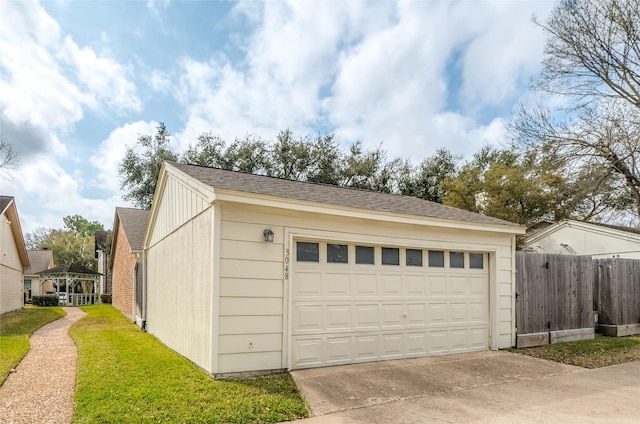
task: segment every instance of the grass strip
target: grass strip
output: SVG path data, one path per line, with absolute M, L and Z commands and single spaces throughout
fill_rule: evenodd
M 17 366 L 30 349 L 29 339 L 32 334 L 41 327 L 66 315 L 65 311 L 60 307 L 26 307 L 26 308 L 10 312 L 0 316 L 0 385 L 5 381 L 10 371 Z
M 627 362 L 640 361 L 640 336 L 620 337 L 613 337 L 599 336 L 594 339 L 559 343 L 536 347 L 520 349 L 513 348 L 508 350 L 513 352 L 520 353 L 539 358 L 586 368 L 598 368 Z
M 236 381 L 216 381 L 188 360 L 166 347 L 154 337 L 142 331 L 109 304 L 81 308 L 89 314 L 70 327 L 70 334 L 77 344 L 79 353 L 74 418 L 74 423 L 146 423 L 150 422 L 193 423 L 271 423 L 307 417 L 306 407 L 291 376 L 286 374 Z

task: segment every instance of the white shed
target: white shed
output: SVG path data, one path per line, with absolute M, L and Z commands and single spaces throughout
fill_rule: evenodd
M 306 183 L 183 164 L 165 163 L 160 172 L 144 244 L 147 267 L 147 330 L 167 345 L 216 377 L 294 369 L 504 348 L 515 345 L 514 311 L 515 237 L 525 230 L 516 224 L 414 198 L 310 183 Z
M 572 220 L 564 220 L 559 222 L 531 227 L 523 240 L 523 249 L 528 251 L 558 254 L 585 255 L 595 258 L 606 258 L 617 257 L 635 259 L 640 259 L 640 228 L 611 225 Z

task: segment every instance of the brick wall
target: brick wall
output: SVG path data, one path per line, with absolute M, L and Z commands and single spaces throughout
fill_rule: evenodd
M 136 262 L 134 254 L 130 253 L 130 246 L 122 227 L 120 224 L 118 228 L 116 247 L 113 260 L 112 279 L 112 304 L 128 318 L 133 320 L 133 302 L 134 280 L 135 266 Z

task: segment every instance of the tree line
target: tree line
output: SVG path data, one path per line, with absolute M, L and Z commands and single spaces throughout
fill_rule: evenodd
M 162 161 L 166 160 L 287 179 L 412 196 L 492 216 L 528 226 L 541 219 L 555 220 L 569 218 L 585 220 L 599 218 L 611 213 L 628 209 L 628 199 L 614 190 L 602 190 L 603 184 L 595 192 L 593 182 L 600 176 L 582 172 L 576 173 L 558 166 L 558 159 L 553 153 L 534 148 L 522 149 L 515 145 L 503 149 L 489 146 L 483 148 L 467 161 L 444 148 L 417 163 L 401 158 L 391 158 L 382 147 L 366 150 L 359 141 L 345 149 L 341 148 L 334 134 L 326 134 L 313 137 L 295 134 L 290 130 L 281 130 L 272 141 L 249 135 L 229 143 L 217 136 L 202 134 L 183 153 L 171 149 L 171 137 L 164 124 L 159 124 L 154 135 L 140 135 L 136 146 L 128 147 L 120 168 L 124 198 L 143 208 L 149 208 L 152 203 L 155 185 Z
M 534 81 L 531 92 L 537 100 L 533 105 L 518 105 L 508 126 L 508 138 L 501 141 L 505 148 L 486 146 L 466 160 L 441 147 L 434 155 L 415 162 L 400 158 L 390 158 L 381 146 L 367 151 L 359 141 L 343 150 L 332 133 L 310 137 L 282 129 L 272 141 L 248 136 L 228 142 L 212 134 L 203 134 L 182 153 L 170 149 L 170 137 L 164 125 L 160 124 L 155 135 L 140 135 L 134 147 L 129 147 L 120 166 L 121 182 L 124 198 L 143 208 L 150 208 L 157 175 L 163 159 L 284 178 L 414 196 L 527 225 L 542 219 L 557 220 L 568 218 L 614 222 L 638 221 L 640 214 L 640 0 L 559 0 L 547 20 L 532 19 L 547 36 L 541 73 Z

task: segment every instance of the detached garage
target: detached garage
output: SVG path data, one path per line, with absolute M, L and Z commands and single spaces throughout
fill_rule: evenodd
M 217 377 L 285 370 L 503 348 L 515 345 L 514 311 L 515 237 L 525 229 L 512 223 L 414 198 L 287 180 L 167 162 L 161 168 L 144 244 L 147 268 L 147 329 L 167 345 Z

